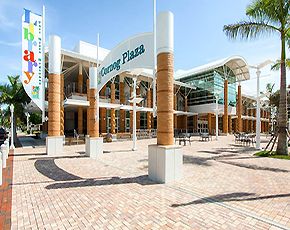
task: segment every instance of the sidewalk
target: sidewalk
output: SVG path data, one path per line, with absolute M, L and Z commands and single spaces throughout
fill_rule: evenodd
M 65 156 L 53 158 L 45 156 L 45 148 L 25 148 L 17 149 L 14 160 L 12 214 L 12 229 L 157 229 L 290 229 L 290 163 L 286 160 L 254 157 L 255 148 L 236 145 L 232 136 L 219 137 L 219 141 L 199 142 L 196 138 L 191 145 L 183 147 L 184 158 L 183 179 L 177 182 L 168 184 L 156 184 L 148 179 L 148 144 L 156 143 L 156 139 L 146 140 L 138 140 L 137 145 L 138 151 L 131 151 L 133 141 L 104 143 L 104 154 L 97 160 L 93 160 L 84 156 L 84 145 L 72 146 L 65 146 Z M 266 145 L 264 137 L 262 144 Z

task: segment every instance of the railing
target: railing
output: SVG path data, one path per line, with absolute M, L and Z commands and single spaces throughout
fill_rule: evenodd
M 157 135 L 156 129 L 137 129 L 136 132 L 137 138 L 140 139 L 155 138 Z

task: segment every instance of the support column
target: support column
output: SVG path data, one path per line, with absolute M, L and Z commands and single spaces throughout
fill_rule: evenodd
M 238 92 L 237 105 L 236 109 L 237 119 L 237 130 L 238 132 L 242 132 L 243 131 L 242 120 L 242 101 L 241 86 L 239 82 L 238 88 Z
M 124 82 L 124 78 L 122 77 L 120 77 L 120 104 L 126 105 L 124 104 L 126 104 L 125 99 Z M 119 119 L 120 127 L 120 132 L 125 132 L 125 125 L 126 115 L 126 111 L 121 109 L 120 112 L 120 121 Z
M 61 136 L 60 128 L 61 126 L 60 120 L 61 110 L 61 75 L 60 77 L 61 71 L 61 41 L 60 37 L 56 36 L 49 36 L 49 68 L 48 91 L 48 136 L 46 139 L 46 153 L 51 156 L 61 155 L 63 151 L 63 136 Z
M 133 110 L 130 110 L 130 133 L 133 134 Z M 132 97 L 132 94 L 133 90 L 132 86 L 130 86 L 130 97 Z M 131 104 L 129 105 L 133 107 L 133 103 L 129 103 Z
M 87 135 L 89 135 L 90 124 L 89 123 L 90 118 L 89 115 L 89 106 L 87 109 Z M 86 82 L 87 88 L 87 101 L 89 101 L 90 95 L 90 89 L 89 88 L 90 82 L 89 77 Z
M 211 113 L 206 114 L 209 116 L 207 116 L 208 118 L 208 130 L 209 134 L 212 134 L 212 124 Z
M 83 134 L 83 108 L 79 106 L 78 109 L 78 134 Z
M 256 120 L 254 120 L 253 123 L 253 132 L 256 132 Z M 253 116 L 256 118 L 254 119 L 258 118 L 256 116 L 256 111 L 258 110 L 254 109 Z
M 249 120 L 247 119 L 245 121 L 245 132 L 249 132 Z M 246 111 L 245 115 L 247 118 L 248 115 L 248 111 L 246 107 L 245 113 Z
M 79 106 L 78 109 L 78 134 L 83 134 L 83 108 Z M 79 66 L 78 83 L 78 93 L 82 94 L 83 92 L 83 80 L 82 69 L 82 65 L 80 62 Z
M 188 101 L 187 96 L 185 96 L 184 109 L 185 112 L 188 112 Z M 188 119 L 187 115 L 184 115 L 184 120 L 185 124 L 184 128 L 185 127 L 187 133 L 188 125 Z
M 173 54 L 173 14 L 170 12 L 161 12 L 157 18 L 157 93 L 157 145 L 149 145 L 148 148 L 149 155 L 148 160 L 148 170 L 150 179 L 159 182 L 166 183 L 180 179 L 182 176 L 182 167 L 183 157 L 181 148 L 174 145 L 173 109 L 173 86 L 174 80 L 173 75 L 174 71 Z
M 197 132 L 197 127 L 198 119 L 198 115 L 193 115 L 193 133 Z
M 228 134 L 228 82 L 227 78 L 224 82 L 224 107 L 223 124 L 223 132 L 224 134 Z
M 83 91 L 83 81 L 82 68 L 82 64 L 79 64 L 79 68 L 78 81 L 78 93 L 81 93 L 82 95 Z
M 174 129 L 177 129 L 178 128 L 177 121 L 177 116 L 178 115 L 174 114 Z M 176 112 L 177 110 L 177 94 L 175 94 L 174 97 L 174 108 Z
M 140 129 L 140 125 L 141 121 L 140 117 L 141 117 L 140 111 L 137 111 L 136 114 L 136 129 Z M 140 87 L 136 89 L 137 98 L 138 96 L 139 98 L 139 94 L 140 96 L 141 91 Z M 137 104 L 137 106 L 140 106 L 140 104 Z
M 97 68 L 95 67 L 90 67 L 89 69 L 90 83 L 89 104 L 89 121 L 90 125 L 89 130 L 89 136 L 86 137 L 86 155 L 90 156 L 90 158 L 96 159 L 99 155 L 103 153 L 103 138 L 99 138 L 99 120 L 97 116 L 98 108 L 98 102 L 97 97 L 98 99 L 97 82 Z
M 107 132 L 106 128 L 107 124 L 106 113 L 106 108 L 100 108 L 100 112 L 101 128 L 101 133 L 105 133 Z M 105 96 L 106 85 L 104 86 L 103 87 L 100 93 L 101 96 Z
M 64 136 L 64 107 L 63 103 L 64 99 L 64 75 L 62 74 L 60 75 L 61 79 L 61 92 L 60 99 L 61 103 L 60 116 L 60 135 L 63 136 Z
M 147 107 L 152 108 L 152 103 L 151 99 L 152 95 L 152 90 L 150 89 L 148 89 L 147 94 Z M 151 118 L 152 114 L 151 112 L 147 112 L 147 129 L 151 130 L 150 129 L 152 128 L 151 123 Z
M 231 133 L 232 133 L 232 120 L 231 116 L 228 116 L 228 132 Z
M 115 109 L 111 108 L 111 123 L 110 121 L 111 129 L 111 134 L 115 134 L 116 124 Z M 112 81 L 111 86 L 111 103 L 115 103 L 115 85 Z

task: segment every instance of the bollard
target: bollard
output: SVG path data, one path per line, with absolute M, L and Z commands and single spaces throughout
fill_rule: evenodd
M 2 168 L 6 168 L 6 164 L 5 153 L 4 154 L 5 150 L 5 146 L 6 145 L 2 144 L 0 149 L 1 153 L 2 164 Z
M 6 159 L 8 159 L 9 153 L 9 142 L 8 138 L 7 138 L 4 143 L 4 145 L 6 141 Z
M 0 187 L 2 184 L 2 176 L 3 172 L 2 163 L 2 154 L 0 150 L 0 166 L 1 164 L 0 173 Z
M 5 141 L 4 143 L 5 147 L 4 151 L 5 153 L 5 159 L 7 160 L 8 159 L 9 149 L 9 143 Z

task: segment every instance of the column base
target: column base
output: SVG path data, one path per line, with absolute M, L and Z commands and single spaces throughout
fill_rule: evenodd
M 97 159 L 98 156 L 102 154 L 103 154 L 103 138 L 101 137 L 92 137 L 86 136 L 85 145 L 85 147 L 86 155 L 93 159 Z
M 182 174 L 183 156 L 181 147 L 173 145 L 172 146 L 150 145 L 148 147 L 148 174 L 150 179 L 157 182 L 163 183 L 167 183 L 178 180 L 182 178 Z
M 46 138 L 46 152 L 48 155 L 49 156 L 59 156 L 63 155 L 63 148 L 64 136 L 49 136 L 47 137 Z

